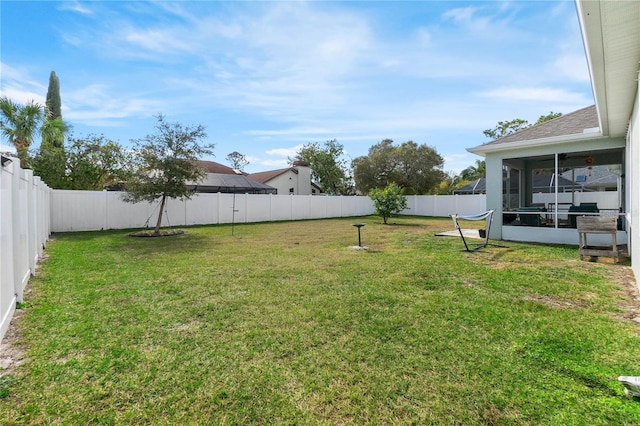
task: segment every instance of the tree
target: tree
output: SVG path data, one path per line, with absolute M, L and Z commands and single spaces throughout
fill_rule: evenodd
M 5 96 L 0 99 L 0 110 L 2 115 L 0 118 L 0 125 L 2 133 L 16 149 L 21 168 L 28 168 L 28 151 L 34 137 L 40 130 L 39 128 L 42 118 L 42 107 L 34 101 L 31 101 L 25 105 L 16 104 Z
M 40 150 L 31 160 L 34 172 L 50 187 L 58 189 L 83 190 L 102 190 L 106 187 L 125 182 L 130 173 L 130 157 L 127 153 L 118 143 L 107 139 L 102 135 L 90 135 L 84 138 L 70 138 L 66 149 L 52 146 Z
M 562 113 L 556 112 L 550 112 L 549 114 L 540 116 L 534 125 L 534 126 L 551 120 L 559 117 L 562 116 Z
M 48 88 L 46 98 L 45 107 L 45 111 L 48 118 L 53 119 L 60 117 L 62 117 L 61 105 L 60 88 L 59 80 L 54 71 L 51 71 L 50 75 Z
M 160 207 L 154 233 L 159 236 L 163 212 L 167 198 L 190 199 L 192 192 L 187 189 L 186 182 L 198 182 L 206 176 L 206 171 L 195 163 L 203 155 L 213 153 L 213 145 L 201 145 L 197 142 L 206 137 L 205 128 L 201 125 L 193 127 L 184 127 L 179 123 L 168 123 L 162 114 L 157 116 L 156 133 L 150 134 L 143 138 L 135 140 L 134 154 L 135 159 L 133 176 L 125 183 L 124 201 L 134 203 L 142 201 L 153 202 L 160 199 Z
M 352 195 L 354 191 L 349 168 L 346 160 L 341 158 L 345 152 L 342 144 L 338 143 L 336 139 L 332 139 L 325 142 L 323 147 L 318 143 L 305 144 L 297 153 L 296 160 L 306 161 L 310 163 L 311 172 L 313 180 L 320 186 L 322 192 L 332 195 Z
M 246 156 L 235 151 L 227 155 L 226 160 L 231 164 L 232 168 L 238 170 L 242 171 L 245 166 L 249 164 L 249 162 L 246 158 Z
M 530 124 L 527 120 L 519 119 L 518 118 L 508 121 L 500 121 L 493 129 L 489 129 L 482 131 L 485 136 L 494 140 L 514 133 L 551 120 L 555 118 L 560 117 L 563 113 L 550 112 L 549 114 L 540 116 L 534 124 Z
M 369 197 L 373 200 L 375 213 L 383 218 L 383 224 L 387 224 L 388 218 L 395 214 L 399 213 L 407 207 L 407 202 L 406 197 L 402 194 L 402 190 L 399 186 L 392 182 L 383 189 L 376 188 L 372 188 L 369 193 Z
M 531 126 L 527 120 L 519 119 L 514 119 L 509 121 L 499 121 L 496 127 L 492 129 L 489 129 L 482 131 L 485 136 L 494 140 L 514 133 L 527 128 Z
M 390 181 L 396 183 L 402 190 L 404 194 L 427 194 L 437 190 L 438 185 L 447 176 L 442 169 L 444 161 L 434 148 L 424 145 L 419 145 L 412 141 L 406 142 L 398 146 L 393 145 L 392 139 L 386 139 L 368 149 L 368 155 L 356 158 L 352 163 L 357 191 L 367 194 L 371 188 L 385 188 Z
M 440 195 L 451 195 L 454 189 L 460 186 L 459 181 L 460 183 L 461 179 L 454 171 L 447 171 L 442 181 L 438 185 L 435 194 Z
M 64 148 L 64 135 L 68 130 L 68 126 L 62 120 L 60 88 L 59 81 L 54 71 L 50 72 L 49 84 L 47 92 L 41 131 L 42 139 L 41 146 L 41 150 L 51 147 L 60 148 Z
M 470 166 L 460 172 L 460 179 L 467 182 L 472 181 L 485 177 L 486 171 L 486 165 L 484 160 L 476 160 L 475 166 Z

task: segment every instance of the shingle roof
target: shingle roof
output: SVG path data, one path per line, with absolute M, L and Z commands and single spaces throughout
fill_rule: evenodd
M 455 194 L 486 194 L 486 178 L 480 178 L 452 191 Z M 540 188 L 551 187 L 553 183 L 553 175 L 549 174 L 544 175 L 533 175 L 533 188 Z M 558 176 L 558 186 L 562 188 L 566 187 L 570 187 L 573 185 L 571 180 L 566 179 L 562 176 Z
M 216 162 L 210 161 L 199 160 L 194 162 L 199 165 L 205 169 L 207 173 L 230 174 L 236 175 L 237 174 L 233 168 L 224 165 Z
M 249 174 L 248 177 L 256 181 L 264 183 L 269 181 L 280 175 L 284 174 L 288 171 L 292 170 L 296 173 L 298 171 L 294 168 L 283 168 L 285 169 L 280 169 L 268 171 L 253 173 Z
M 277 193 L 276 189 L 263 183 L 258 182 L 243 175 L 219 173 L 208 173 L 205 179 L 195 184 L 193 182 L 188 185 L 199 192 L 246 193 Z
M 599 127 L 599 122 L 596 107 L 593 105 L 588 107 L 569 113 L 543 123 L 524 129 L 512 134 L 502 137 L 490 142 L 483 144 L 483 146 L 522 141 L 541 139 L 568 135 L 585 133 L 585 130 Z

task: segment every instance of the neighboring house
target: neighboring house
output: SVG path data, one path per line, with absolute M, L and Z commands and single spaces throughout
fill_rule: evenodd
M 634 271 L 637 277 L 640 273 L 640 115 L 638 78 L 640 58 L 640 1 L 595 1 L 577 0 L 576 4 L 596 105 L 567 114 L 545 123 L 468 150 L 486 158 L 487 209 L 496 209 L 495 222 L 491 230 L 491 238 L 577 244 L 578 236 L 575 230 L 563 228 L 562 216 L 568 212 L 561 207 L 578 208 L 583 204 L 597 202 L 599 209 L 619 216 L 622 229 L 617 237 L 628 242 Z M 567 199 L 561 199 L 559 191 L 541 196 L 533 192 L 533 176 L 536 170 L 547 173 L 565 174 L 596 166 L 607 166 L 609 170 L 621 170 L 615 190 L 570 192 Z M 531 214 L 533 205 L 542 203 L 554 210 L 545 214 L 545 227 L 507 226 L 508 214 Z M 517 194 L 505 193 L 505 188 L 513 188 L 504 181 L 517 181 Z M 608 184 L 599 188 L 612 188 Z
M 454 190 L 451 192 L 455 195 L 467 195 L 482 194 L 486 194 L 486 183 L 484 178 L 479 178 L 473 181 Z
M 561 174 L 561 176 L 571 179 L 575 182 L 575 186 L 580 188 L 584 191 L 617 191 L 620 186 L 620 178 L 622 180 L 621 167 L 615 166 L 597 166 L 572 169 Z
M 279 195 L 314 195 L 322 193 L 319 186 L 314 183 L 311 178 L 311 174 L 310 163 L 303 161 L 295 161 L 291 167 L 280 169 L 249 174 L 248 177 L 253 180 L 270 186 L 276 188 Z
M 247 193 L 252 194 L 276 194 L 277 190 L 271 186 L 250 178 L 246 174 L 227 166 L 211 161 L 197 161 L 197 164 L 204 168 L 207 172 L 207 177 L 198 183 L 191 182 L 187 185 L 196 192 L 205 193 L 238 193 L 243 194 Z
M 533 176 L 533 192 L 553 192 L 556 184 L 555 178 L 556 174 L 541 174 Z M 486 178 L 480 178 L 453 191 L 453 194 L 463 195 L 486 194 Z M 577 186 L 571 181 L 566 179 L 560 175 L 557 182 L 560 191 L 566 192 Z

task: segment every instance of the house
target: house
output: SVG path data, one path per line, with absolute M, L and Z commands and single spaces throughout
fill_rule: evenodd
M 291 167 L 280 169 L 249 174 L 248 177 L 253 180 L 268 185 L 277 189 L 277 193 L 281 195 L 313 195 L 321 193 L 320 187 L 312 181 L 310 163 L 303 161 L 295 161 Z
M 496 209 L 495 222 L 491 230 L 491 238 L 578 244 L 578 236 L 575 229 L 565 228 L 569 215 L 596 202 L 599 215 L 604 213 L 618 216 L 620 227 L 618 241 L 628 242 L 634 273 L 640 277 L 640 118 L 638 74 L 640 59 L 640 1 L 577 0 L 576 5 L 596 104 L 539 125 L 473 148 L 468 151 L 485 157 L 486 165 L 487 209 Z M 593 187 L 594 191 L 574 191 L 563 193 L 554 188 L 553 193 L 541 194 L 533 191 L 533 177 L 536 171 L 565 175 L 594 166 L 605 166 L 610 170 L 620 170 L 614 191 L 610 184 Z M 506 224 L 514 216 L 523 216 L 528 214 L 544 216 L 544 227 L 510 226 Z M 531 210 L 542 203 L 547 211 L 543 213 Z
M 267 194 L 277 194 L 276 188 L 250 178 L 242 172 L 216 162 L 199 160 L 196 163 L 205 169 L 207 173 L 206 177 L 202 181 L 196 182 L 188 182 L 188 187 L 196 192 L 205 193 L 216 193 Z
M 467 195 L 482 194 L 486 194 L 486 183 L 484 178 L 479 178 L 473 181 L 454 190 L 451 192 L 455 195 Z
M 537 192 L 551 192 L 555 189 L 556 181 L 555 174 L 539 174 L 533 176 L 533 190 Z M 486 178 L 478 178 L 478 179 L 452 191 L 454 195 L 463 195 L 486 194 Z M 564 192 L 575 187 L 575 183 L 559 175 L 557 179 L 557 184 L 560 191 Z

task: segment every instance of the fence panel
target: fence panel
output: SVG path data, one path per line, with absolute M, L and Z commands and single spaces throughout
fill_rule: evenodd
M 14 283 L 13 232 L 13 213 L 12 208 L 14 172 L 15 167 L 13 163 L 4 167 L 0 167 L 0 322 L 0 337 L 4 336 L 9 324 L 15 310 L 16 299 L 16 295 Z
M 371 215 L 374 211 L 373 202 L 370 198 L 361 196 L 312 196 L 248 194 L 199 194 L 186 201 L 168 200 L 163 217 L 162 226 L 177 226 L 203 224 L 217 224 L 312 219 Z M 120 192 L 95 191 L 74 191 L 54 190 L 51 194 L 52 230 L 56 232 L 154 227 L 160 202 L 130 204 L 122 201 Z M 407 196 L 408 208 L 401 214 L 440 217 L 445 217 L 451 214 L 471 215 L 485 211 L 486 199 L 485 195 L 463 195 L 441 196 Z
M 13 247 L 14 269 L 14 290 L 18 302 L 23 301 L 23 291 L 32 272 L 30 268 L 29 236 L 28 203 L 29 193 L 31 189 L 31 180 L 33 176 L 31 171 L 24 170 L 17 168 L 13 181 L 13 198 L 11 203 L 13 219 Z
M 42 250 L 49 236 L 50 224 L 51 219 L 49 197 L 50 190 L 38 177 L 34 177 L 30 170 L 22 170 L 19 166 L 19 159 L 9 158 L 3 155 L 3 159 L 10 159 L 0 169 L 0 341 L 4 336 L 15 311 L 17 302 L 23 302 L 23 293 L 30 277 L 35 271 L 37 259 L 42 256 Z
M 185 204 L 186 210 L 186 225 L 201 225 L 205 224 L 218 223 L 218 198 L 217 194 L 201 194 L 200 196 L 194 197 L 187 203 Z

